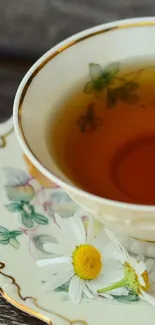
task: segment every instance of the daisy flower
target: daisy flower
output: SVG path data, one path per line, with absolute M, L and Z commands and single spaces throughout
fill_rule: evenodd
M 122 254 L 120 256 L 124 258 L 120 261 L 122 261 L 124 268 L 124 277 L 119 281 L 111 285 L 98 290 L 99 295 L 100 294 L 104 293 L 109 292 L 109 290 L 117 289 L 123 287 L 125 287 L 132 291 L 134 291 L 141 299 L 146 301 L 152 305 L 155 306 L 155 297 L 152 295 L 154 290 L 155 293 L 155 272 L 151 271 L 155 265 L 155 261 L 151 259 L 145 260 L 143 256 L 139 256 L 135 258 L 129 255 L 124 248 L 123 248 L 114 235 L 109 229 L 105 229 L 105 231 L 111 239 L 120 250 Z
M 56 257 L 37 261 L 37 265 L 40 267 L 47 267 L 50 271 L 50 279 L 44 284 L 46 291 L 54 290 L 65 283 L 69 283 L 69 296 L 72 302 L 79 303 L 84 293 L 88 298 L 92 298 L 97 295 L 97 291 L 99 288 L 109 286 L 123 278 L 124 272 L 120 257 L 121 253 L 118 247 L 111 240 L 103 229 L 95 238 L 94 233 L 94 222 L 93 217 L 89 215 L 89 222 L 86 232 L 82 220 L 82 218 L 85 214 L 79 211 L 73 217 L 66 219 L 62 219 L 57 213 L 55 216 L 56 220 L 56 224 L 53 223 L 51 230 L 51 234 L 55 237 L 56 243 L 50 243 L 44 244 L 44 249 L 50 253 L 54 253 Z M 113 299 L 112 295 L 127 295 L 128 291 L 123 287 L 114 289 L 109 292 L 102 293 L 103 296 Z

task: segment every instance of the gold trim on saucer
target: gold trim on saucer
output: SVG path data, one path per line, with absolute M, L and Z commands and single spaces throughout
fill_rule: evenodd
M 22 115 L 22 106 L 25 96 L 30 85 L 34 78 L 45 65 L 55 57 L 70 47 L 91 37 L 112 31 L 120 29 L 124 29 L 137 27 L 154 26 L 155 26 L 155 21 L 150 22 L 152 21 L 146 22 L 148 21 L 144 21 L 140 22 L 133 22 L 120 25 L 112 27 L 91 33 L 78 39 L 74 41 L 72 41 L 60 48 L 43 61 L 33 72 L 32 74 L 27 81 L 21 93 L 18 108 L 18 122 L 21 134 L 27 146 L 32 153 L 35 158 L 37 159 L 40 164 L 42 164 L 36 156 L 35 154 L 30 147 L 25 137 L 24 132 L 22 126 L 21 113 Z
M 87 325 L 87 322 L 83 320 L 77 319 L 79 320 L 71 320 L 57 313 L 47 309 L 43 307 L 38 303 L 36 298 L 29 296 L 23 297 L 21 292 L 21 288 L 14 278 L 11 276 L 3 272 L 5 265 L 3 262 L 0 262 L 0 274 L 9 279 L 13 282 L 10 283 L 13 284 L 16 288 L 17 293 L 20 299 L 23 301 L 31 300 L 35 306 L 43 311 L 47 312 L 56 316 L 60 318 L 66 322 L 67 321 L 70 325 L 79 324 L 83 325 Z M 3 297 L 10 303 L 19 309 L 41 320 L 50 325 L 54 325 L 53 321 L 44 315 L 26 306 L 17 302 L 13 299 L 1 288 L 0 287 L 0 292 Z
M 6 138 L 11 134 L 14 129 L 12 125 L 12 127 L 11 130 L 10 130 L 2 136 L 0 137 L 0 141 L 2 141 L 2 143 L 0 145 L 0 149 L 5 148 L 7 144 Z
M 0 137 L 0 141 L 1 143 L 0 144 L 0 148 L 4 148 L 6 145 L 6 140 L 4 136 L 2 137 Z

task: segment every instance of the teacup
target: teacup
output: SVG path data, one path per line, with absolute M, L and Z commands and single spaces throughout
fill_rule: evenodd
M 65 99 L 69 89 L 77 84 L 80 79 L 85 78 L 87 72 L 87 68 L 90 62 L 97 62 L 102 65 L 106 65 L 110 62 L 122 61 L 133 56 L 144 55 L 155 55 L 155 44 L 154 40 L 155 32 L 155 18 L 138 18 L 109 23 L 86 30 L 62 42 L 50 50 L 37 61 L 27 73 L 20 85 L 15 98 L 14 105 L 14 126 L 17 137 L 26 155 L 33 165 L 48 179 L 64 189 L 70 196 L 74 200 L 82 207 L 91 213 L 101 222 L 120 233 L 142 240 L 155 241 L 155 206 L 148 206 L 117 202 L 104 198 L 98 197 L 78 188 L 66 174 L 62 172 L 49 152 L 45 134 L 48 121 L 55 112 L 59 103 Z

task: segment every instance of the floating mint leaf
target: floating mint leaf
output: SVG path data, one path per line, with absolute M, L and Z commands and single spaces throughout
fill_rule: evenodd
M 92 81 L 95 81 L 99 79 L 102 75 L 102 69 L 100 65 L 95 63 L 90 63 L 89 66 L 89 74 Z
M 95 93 L 96 100 L 97 98 L 98 100 L 103 102 L 106 98 L 106 89 L 104 88 L 100 89 L 102 90 L 97 90 L 96 88 Z
M 129 82 L 123 86 L 124 90 L 127 92 L 131 92 L 135 91 L 139 88 L 139 84 L 135 82 L 131 82 L 133 81 Z
M 117 94 L 116 90 L 108 89 L 107 94 L 107 108 L 110 109 L 115 107 L 117 103 Z
M 84 91 L 83 89 L 84 93 L 89 94 L 93 93 L 94 89 L 94 83 L 95 82 L 92 81 L 88 82 L 84 87 Z
M 88 108 L 86 115 L 81 116 L 78 120 L 77 123 L 77 124 L 79 128 L 82 133 L 92 132 L 97 129 L 103 124 L 103 120 L 99 117 L 95 115 L 94 107 L 91 104 Z
M 107 76 L 106 75 L 111 77 L 111 78 L 113 77 L 119 72 L 120 64 L 119 62 L 116 62 L 114 63 L 109 64 L 105 69 L 104 68 L 103 75 Z
M 125 103 L 132 104 L 136 104 L 139 100 L 139 96 L 135 93 L 127 91 L 126 90 L 124 87 L 120 89 L 119 92 L 119 96 L 120 100 L 124 101 Z

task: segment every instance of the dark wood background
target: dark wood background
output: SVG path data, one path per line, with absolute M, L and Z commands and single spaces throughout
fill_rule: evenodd
M 67 37 L 86 28 L 109 21 L 126 18 L 145 16 L 151 16 L 155 15 L 155 0 L 0 0 L 0 122 L 12 114 L 12 106 L 14 95 L 18 85 L 24 74 L 32 63 L 43 53 L 57 43 Z M 23 324 L 41 324 L 42 322 L 31 317 L 14 308 L 6 302 L 0 296 L 0 324 L 12 324 L 16 325 Z

